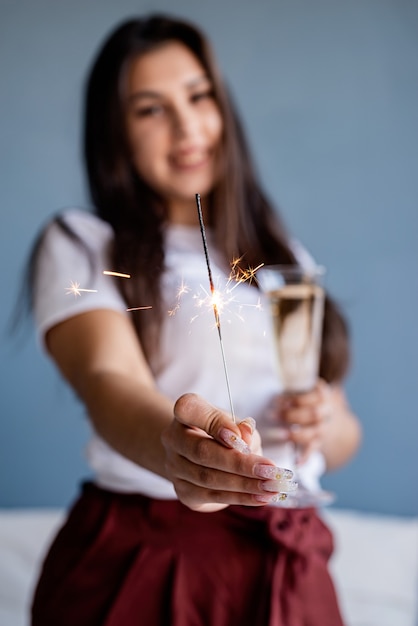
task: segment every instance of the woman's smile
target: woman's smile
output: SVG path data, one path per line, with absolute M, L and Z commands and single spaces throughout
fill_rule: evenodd
M 192 147 L 190 148 L 176 151 L 169 156 L 169 161 L 175 169 L 186 172 L 192 172 L 201 168 L 206 167 L 209 165 L 212 159 L 212 151 L 206 148 Z

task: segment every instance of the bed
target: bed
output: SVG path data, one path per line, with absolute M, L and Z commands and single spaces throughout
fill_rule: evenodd
M 418 518 L 411 518 L 379 515 L 350 510 L 328 509 L 322 513 L 335 534 L 335 549 L 331 565 L 347 626 L 418 626 Z M 31 594 L 38 569 L 48 544 L 64 517 L 64 512 L 60 510 L 34 509 L 0 509 L 0 626 L 29 626 L 28 611 Z

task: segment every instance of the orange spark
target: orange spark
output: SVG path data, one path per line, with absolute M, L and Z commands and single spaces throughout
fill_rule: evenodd
M 141 310 L 152 309 L 152 306 L 150 305 L 148 306 L 144 306 L 128 308 L 127 307 L 126 311 L 134 311 Z
M 181 297 L 190 291 L 190 288 L 182 281 L 181 285 L 180 285 L 176 295 L 176 303 L 174 307 L 170 310 L 168 312 L 169 316 L 174 316 L 179 309 L 180 307 L 180 301 Z
M 72 281 L 70 287 L 66 288 L 66 295 L 68 295 L 72 294 L 76 297 L 77 296 L 81 296 L 81 292 L 89 292 L 93 293 L 98 291 L 94 289 L 88 289 L 80 288 L 80 283 Z
M 129 274 L 117 272 L 113 271 L 103 270 L 103 274 L 106 275 L 124 278 L 128 278 L 127 279 L 131 278 L 131 275 Z
M 250 285 L 256 274 L 256 272 L 265 264 L 263 263 L 259 264 L 258 266 L 254 268 L 250 267 L 246 269 L 243 269 L 238 265 L 242 258 L 243 257 L 233 260 L 231 266 L 231 273 L 228 280 L 228 284 L 234 281 L 236 284 L 230 289 L 233 290 L 238 284 L 249 281 Z

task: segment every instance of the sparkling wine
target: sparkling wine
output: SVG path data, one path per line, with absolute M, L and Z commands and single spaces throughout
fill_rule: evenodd
M 290 392 L 300 392 L 307 391 L 315 385 L 317 379 L 321 344 L 324 302 L 324 290 L 320 285 L 300 283 L 302 284 L 287 284 L 268 293 L 271 308 L 274 334 L 279 371 L 284 390 Z

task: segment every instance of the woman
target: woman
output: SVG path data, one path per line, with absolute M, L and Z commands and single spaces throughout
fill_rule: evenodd
M 289 442 L 301 450 L 299 473 L 314 489 L 324 468 L 332 469 L 348 461 L 359 446 L 359 424 L 349 407 L 341 384 L 348 366 L 347 327 L 335 304 L 327 297 L 320 378 L 312 391 L 283 404 L 268 331 L 268 313 L 260 305 L 260 293 L 252 280 L 232 282 L 230 261 L 239 259 L 232 273 L 236 277 L 261 263 L 308 264 L 312 261 L 301 245 L 290 239 L 256 180 L 243 132 L 204 36 L 191 24 L 159 15 L 122 23 L 107 39 L 95 60 L 87 82 L 85 117 L 85 162 L 95 213 L 68 210 L 48 225 L 34 249 L 31 266 L 33 307 L 40 337 L 59 370 L 84 403 L 93 430 L 87 453 L 95 480 L 86 484 L 46 557 L 33 600 L 32 625 L 168 625 L 175 626 L 248 624 L 334 626 L 343 623 L 326 565 L 332 550 L 332 537 L 313 508 L 296 509 L 271 506 L 293 490 L 292 472 L 287 469 Z M 228 307 L 222 310 L 222 333 L 238 424 L 228 415 L 228 395 L 210 298 L 207 272 L 194 194 L 201 194 L 213 275 Z M 288 426 L 286 441 L 263 451 L 259 432 L 273 423 Z M 117 272 L 123 276 L 109 277 L 102 270 Z

